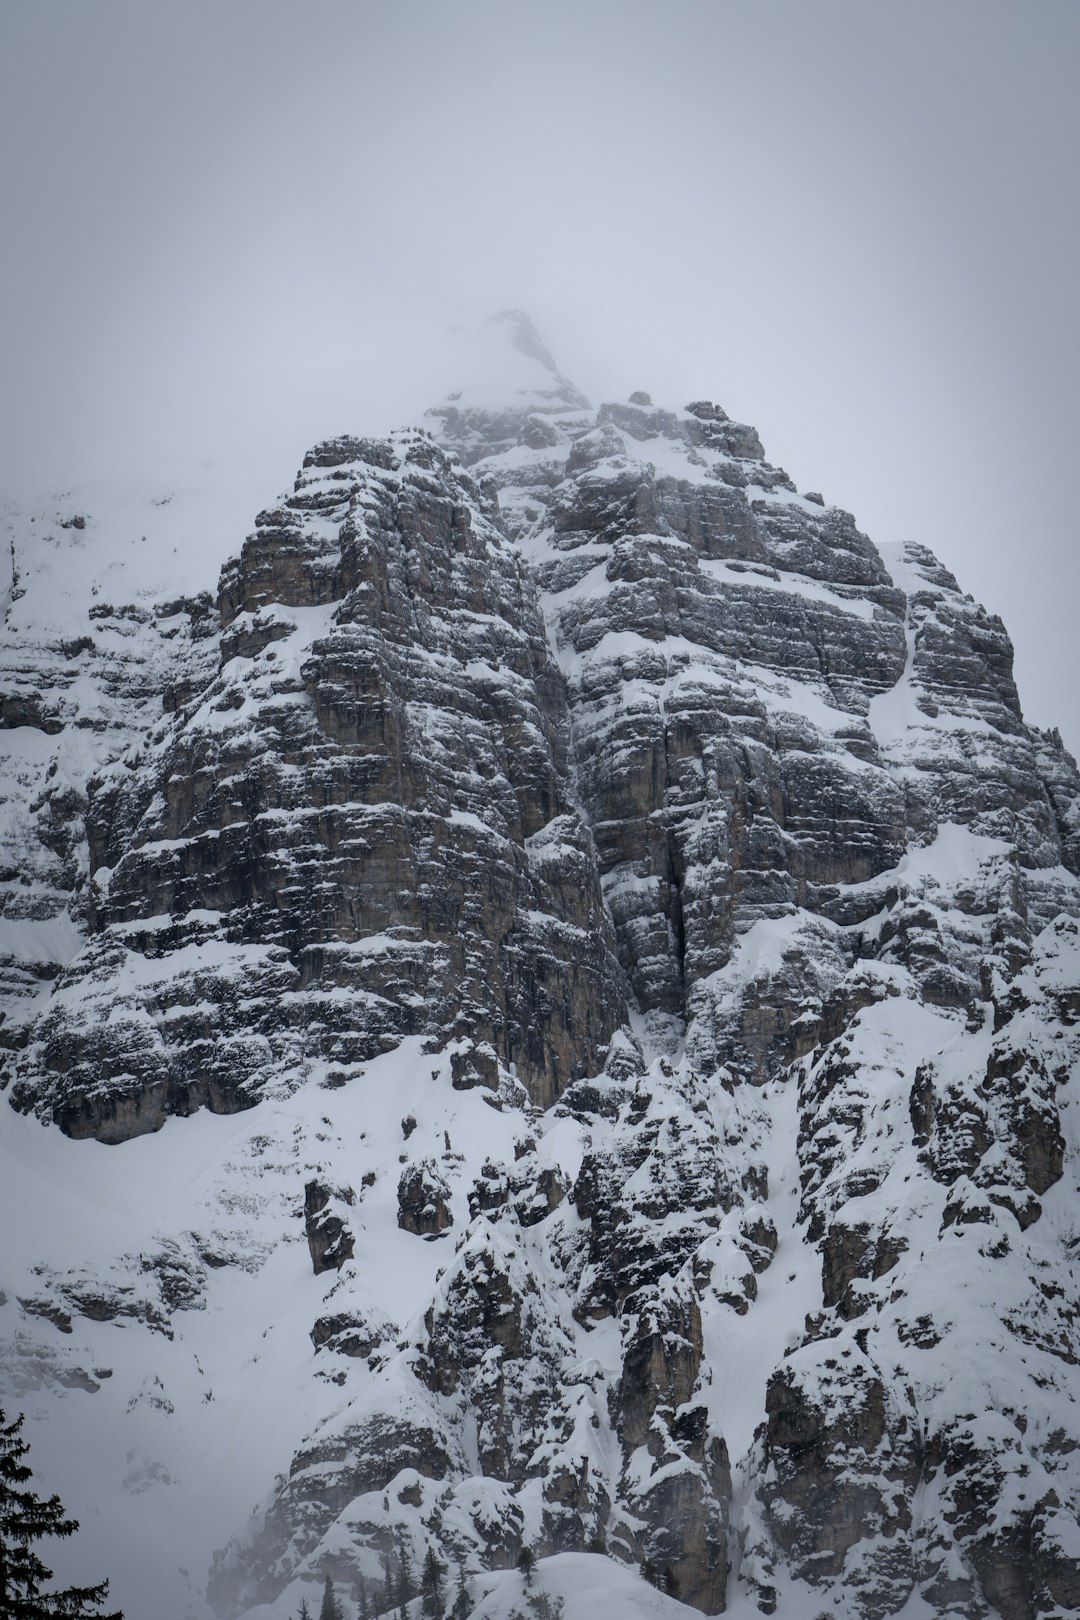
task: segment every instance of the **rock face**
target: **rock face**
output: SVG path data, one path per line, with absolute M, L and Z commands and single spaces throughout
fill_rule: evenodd
M 626 1562 L 700 1612 L 970 1615 L 1025 1620 L 1080 1612 L 1077 1264 L 1080 1043 L 1080 777 L 1057 737 L 1024 725 L 1005 632 L 921 546 L 880 554 L 850 518 L 767 463 L 757 434 L 705 401 L 668 411 L 640 393 L 594 412 L 559 371 L 525 316 L 501 319 L 520 378 L 500 399 L 465 389 L 416 432 L 321 443 L 220 576 L 213 628 L 203 599 L 141 621 L 125 668 L 158 672 L 102 692 L 95 758 L 70 801 L 17 775 L 4 832 L 34 884 L 10 877 L 8 914 L 62 926 L 64 945 L 22 978 L 11 969 L 7 1131 L 20 1144 L 58 1124 L 65 1165 L 107 1143 L 160 1135 L 105 1156 L 119 1178 L 129 1154 L 193 1156 L 174 1200 L 141 1241 L 162 1263 L 136 1283 L 138 1243 L 46 1264 L 26 1239 L 4 1379 L 19 1389 L 124 1391 L 96 1376 L 116 1324 L 181 1345 L 206 1301 L 252 1343 L 250 1412 L 280 1411 L 281 1432 L 250 1490 L 270 1498 L 214 1561 L 209 1598 L 229 1617 L 265 1603 L 283 1617 L 324 1580 L 379 1582 L 406 1557 L 506 1569 L 527 1546 L 543 1557 L 588 1551 Z M 25 654 L 10 639 L 4 714 L 28 761 L 82 724 L 54 639 Z M 307 1368 L 304 1401 L 281 1403 L 298 1366 Z M 168 1123 L 202 1109 L 245 1119 Z M 179 657 L 155 663 L 171 626 Z M 159 1413 L 152 1387 L 126 1397 Z
M 294 1085 L 317 1060 L 334 1062 L 343 1077 L 412 1032 L 489 1043 L 541 1106 L 568 1081 L 596 1070 L 626 1010 L 590 834 L 569 796 L 567 707 L 530 580 L 478 489 L 424 433 L 376 444 L 343 438 L 312 450 L 290 496 L 266 513 L 220 583 L 219 668 L 131 781 L 90 796 L 93 942 L 61 977 L 24 1060 L 13 1100 L 45 1110 L 70 1134 L 117 1142 L 203 1105 L 225 1112 L 252 1105 L 268 1088 Z

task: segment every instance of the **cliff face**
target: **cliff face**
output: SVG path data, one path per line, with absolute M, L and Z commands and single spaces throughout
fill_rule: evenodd
M 493 1085 L 498 1058 L 544 1107 L 566 1081 L 597 1070 L 625 1008 L 589 836 L 568 792 L 568 711 L 530 579 L 478 488 L 423 434 L 377 443 L 343 439 L 315 447 L 287 499 L 266 513 L 219 585 L 218 669 L 156 738 L 137 772 L 89 784 L 92 943 L 60 978 L 45 1017 L 35 1027 L 13 1100 L 43 1110 L 71 1134 L 119 1142 L 206 1103 L 221 1113 L 251 1105 L 269 1088 L 294 1085 L 315 1061 L 333 1062 L 338 1082 L 409 1033 L 473 1046 Z
M 191 1491 L 213 1437 L 206 1388 L 232 1389 L 228 1422 L 249 1453 L 221 1476 L 266 1498 L 251 1524 L 191 1513 L 191 1548 L 219 1545 L 208 1592 L 222 1614 L 288 1614 L 322 1576 L 378 1583 L 404 1543 L 478 1570 L 509 1566 L 525 1544 L 544 1557 L 587 1550 L 631 1564 L 702 1612 L 816 1613 L 1039 1616 L 1080 1612 L 1077 1250 L 1080 778 L 1058 739 L 1023 724 L 1006 634 L 919 545 L 884 558 L 846 515 L 766 462 L 757 434 L 706 402 L 662 410 L 642 394 L 592 412 L 521 316 L 504 318 L 521 378 L 500 400 L 465 389 L 416 432 L 322 443 L 221 575 L 217 595 L 145 610 L 119 664 L 100 626 L 77 652 L 9 637 L 4 715 L 21 764 L 8 800 L 8 919 L 48 922 L 35 968 L 11 958 L 7 1120 L 13 1206 L 49 1184 L 56 1215 L 12 1247 L 3 1375 L 23 1404 L 119 1403 L 117 1437 Z M 66 676 L 84 658 L 100 716 L 93 757 L 61 805 L 44 757 L 82 726 L 89 690 Z M 122 1231 L 87 1214 L 99 1175 L 122 1179 L 168 1164 L 166 1198 L 129 1196 Z M 86 1155 L 133 1138 L 89 1173 Z

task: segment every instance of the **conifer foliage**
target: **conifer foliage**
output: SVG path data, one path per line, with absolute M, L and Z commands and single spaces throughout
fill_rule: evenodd
M 443 1620 L 445 1602 L 443 1572 L 433 1549 L 429 1547 L 426 1554 L 421 1578 L 422 1612 L 426 1620 Z
M 332 1580 L 328 1574 L 325 1580 L 323 1596 L 319 1614 L 319 1620 L 345 1620 L 344 1611 L 336 1596 Z
M 34 1544 L 47 1537 L 67 1538 L 78 1530 L 78 1520 L 67 1517 L 57 1495 L 43 1501 L 28 1485 L 33 1472 L 24 1461 L 30 1446 L 21 1436 L 23 1416 L 8 1423 L 0 1409 L 0 1614 L 7 1620 L 124 1620 L 119 1610 L 105 1616 L 100 1607 L 107 1599 L 108 1581 L 89 1587 L 73 1587 L 51 1592 L 42 1589 L 52 1578 L 52 1572 L 35 1553 Z
M 455 1598 L 451 1612 L 452 1620 L 467 1620 L 472 1611 L 472 1606 L 466 1574 L 464 1562 L 459 1560 Z

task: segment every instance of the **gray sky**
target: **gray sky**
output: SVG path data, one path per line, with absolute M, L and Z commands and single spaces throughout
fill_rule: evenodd
M 759 428 L 771 459 L 849 509 L 877 541 L 923 540 L 1010 626 L 1025 711 L 1080 749 L 1077 522 L 1067 476 L 1078 443 L 1080 8 L 1073 0 L 880 0 L 387 0 L 132 0 L 0 0 L 0 484 L 20 498 L 41 484 L 215 457 L 207 477 L 252 462 L 252 510 L 285 483 L 310 440 L 346 428 L 381 431 L 416 418 L 435 386 L 434 335 L 511 303 L 528 308 L 564 368 L 596 401 L 642 387 L 669 405 L 708 396 Z

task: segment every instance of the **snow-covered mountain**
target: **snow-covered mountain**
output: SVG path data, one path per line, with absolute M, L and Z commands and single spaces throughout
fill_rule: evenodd
M 529 1602 L 516 1560 L 526 1546 L 566 1620 L 686 1613 L 935 1617 L 1080 1615 L 1080 1102 L 1080 777 L 1057 737 L 1024 725 L 1005 632 L 918 543 L 883 556 L 849 517 L 766 462 L 757 434 L 708 402 L 661 409 L 643 394 L 593 410 L 514 311 L 487 327 L 480 362 L 418 430 L 320 443 L 241 546 L 212 493 L 72 491 L 43 509 L 3 511 L 12 562 L 1 642 L 3 1050 L 0 1402 L 28 1412 L 37 1465 L 84 1524 L 62 1567 L 111 1581 L 131 1620 L 286 1619 L 330 1577 L 374 1609 L 403 1549 L 466 1569 L 476 1614 L 502 1620 Z

